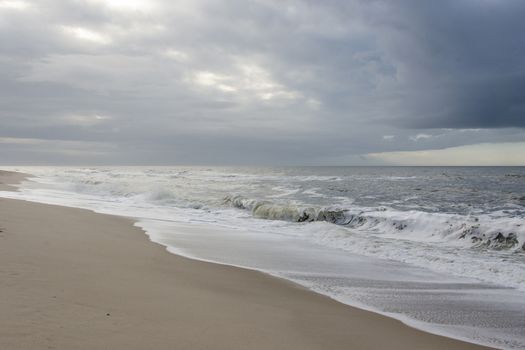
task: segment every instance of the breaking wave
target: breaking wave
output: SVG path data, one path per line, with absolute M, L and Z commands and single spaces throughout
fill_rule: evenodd
M 430 213 L 416 210 L 406 211 L 399 211 L 384 207 L 376 208 L 354 208 L 316 207 L 292 204 L 284 205 L 265 200 L 252 199 L 237 195 L 225 196 L 223 203 L 232 207 L 250 211 L 254 217 L 270 220 L 280 220 L 299 223 L 310 222 L 326 222 L 342 226 L 349 229 L 392 238 L 426 242 L 439 242 L 463 245 L 476 248 L 525 252 L 525 227 L 521 219 L 509 217 L 498 212 L 474 216 L 468 216 L 439 213 Z

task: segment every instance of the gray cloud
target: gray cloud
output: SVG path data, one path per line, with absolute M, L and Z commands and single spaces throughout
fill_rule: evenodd
M 363 154 L 441 148 L 488 142 L 515 142 L 525 139 L 525 41 L 520 34 L 525 31 L 525 3 L 513 0 L 379 1 L 278 1 L 264 0 L 216 2 L 212 1 L 131 1 L 85 0 L 28 2 L 0 0 L 0 132 L 3 161 L 49 162 L 203 163 L 325 164 L 331 162 L 367 162 Z M 15 143 L 13 138 L 54 141 L 63 148 L 74 142 L 77 151 L 61 154 L 47 143 L 47 152 L 37 152 L 38 143 Z M 97 144 L 91 155 L 89 144 Z

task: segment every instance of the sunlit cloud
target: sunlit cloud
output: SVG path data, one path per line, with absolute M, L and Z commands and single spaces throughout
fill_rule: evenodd
M 194 73 L 192 80 L 194 84 L 201 86 L 215 89 L 224 92 L 232 93 L 236 92 L 240 94 L 244 97 L 266 101 L 277 99 L 286 100 L 291 100 L 303 97 L 299 92 L 289 89 L 275 80 L 272 76 L 269 71 L 255 64 L 249 64 L 243 63 L 238 64 L 234 68 L 234 72 L 230 74 L 224 74 L 208 71 L 199 71 Z M 314 99 L 310 99 L 305 102 L 313 108 L 319 108 L 320 102 Z
M 155 1 L 149 0 L 90 0 L 94 3 L 100 4 L 114 10 L 119 11 L 147 12 L 152 11 L 155 7 Z
M 187 62 L 189 59 L 189 55 L 185 52 L 179 50 L 173 49 L 168 49 L 163 52 L 164 56 L 175 61 L 182 62 Z
M 241 78 L 241 83 L 244 89 L 249 90 L 254 92 L 256 96 L 263 100 L 268 100 L 276 98 L 289 99 L 295 99 L 300 97 L 300 94 L 296 91 L 287 88 L 275 80 L 270 72 L 257 64 L 249 63 L 241 63 L 238 67 L 242 73 Z
M 433 166 L 496 166 L 500 165 L 513 166 L 525 166 L 525 142 L 515 142 L 513 143 L 487 143 L 454 147 L 442 149 L 415 151 L 387 152 L 367 154 L 365 157 L 373 161 L 378 161 L 392 165 Z
M 233 77 L 219 74 L 207 71 L 201 71 L 194 74 L 194 82 L 199 85 L 206 87 L 211 87 L 221 91 L 228 92 L 234 92 L 238 90 L 227 83 L 233 81 Z
M 27 9 L 31 6 L 28 2 L 24 1 L 16 0 L 0 0 L 0 10 L 3 9 L 23 10 Z
M 112 41 L 110 37 L 101 33 L 85 28 L 81 27 L 63 26 L 62 28 L 65 33 L 72 36 L 77 39 L 94 43 L 99 44 L 108 44 Z

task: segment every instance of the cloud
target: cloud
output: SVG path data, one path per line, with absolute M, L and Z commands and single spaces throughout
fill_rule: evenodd
M 441 166 L 499 166 L 503 165 L 508 166 L 525 166 L 525 142 L 518 142 L 516 143 L 488 143 L 463 146 L 434 150 L 395 152 L 372 153 L 365 156 L 369 159 L 391 165 L 407 165 L 418 166 L 422 165 Z
M 29 3 L 25 1 L 15 0 L 3 0 L 1 1 L 0 2 L 0 9 L 1 9 L 24 10 L 29 8 L 30 4 Z
M 105 35 L 89 29 L 81 27 L 62 26 L 64 32 L 76 38 L 76 39 L 83 40 L 97 44 L 107 44 L 111 43 L 111 38 Z
M 525 47 L 521 32 L 525 31 L 525 3 L 511 0 L 493 1 L 445 0 L 437 2 L 412 0 L 388 1 L 332 0 L 323 2 L 262 0 L 217 2 L 206 0 L 157 1 L 79 0 L 0 1 L 0 137 L 89 142 L 110 143 L 118 152 L 105 155 L 99 161 L 155 162 L 320 164 L 366 162 L 365 154 L 447 148 L 482 143 L 498 144 L 523 140 L 525 125 Z M 30 145 L 10 144 L 11 157 L 31 156 Z
M 107 6 L 109 8 L 113 10 L 120 11 L 147 12 L 151 12 L 155 7 L 155 1 L 151 0 L 91 0 L 91 2 L 97 5 Z
M 414 136 L 409 136 L 410 140 L 414 141 L 418 142 L 416 141 L 422 140 L 429 139 L 435 136 L 428 134 L 420 133 Z
M 168 58 L 179 62 L 187 62 L 190 58 L 188 54 L 182 51 L 171 48 L 166 50 L 162 53 Z
M 60 140 L 51 140 L 31 138 L 12 138 L 0 137 L 0 155 L 6 164 L 45 164 L 51 161 L 56 164 L 62 164 L 66 159 L 69 163 L 84 164 L 88 162 L 109 160 L 115 154 L 116 150 L 114 146 L 110 144 L 97 142 L 70 141 Z M 24 149 L 24 153 L 19 151 Z
M 92 114 L 94 115 L 82 115 L 77 114 L 73 115 L 68 115 L 63 117 L 63 120 L 68 123 L 70 123 L 74 125 L 85 126 L 91 126 L 103 123 L 111 119 L 111 117 L 104 115 Z

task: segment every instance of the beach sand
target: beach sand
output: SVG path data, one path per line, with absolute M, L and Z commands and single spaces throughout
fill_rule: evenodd
M 90 211 L 0 198 L 0 350 L 35 349 L 482 349 L 482 347 L 419 331 L 387 317 L 347 306 L 286 281 L 250 270 L 192 260 L 168 253 L 163 247 L 150 241 L 131 219 L 94 213 Z M 22 176 L 0 171 L 0 190 L 10 189 L 5 184 L 18 182 Z

